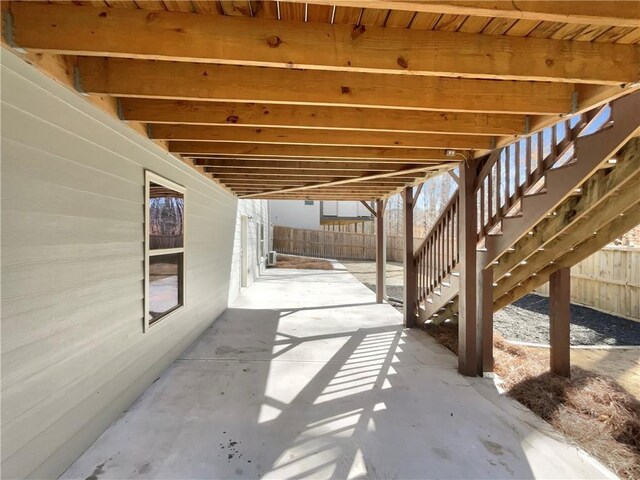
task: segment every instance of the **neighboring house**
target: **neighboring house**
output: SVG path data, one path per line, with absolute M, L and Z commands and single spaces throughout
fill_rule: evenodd
M 269 200 L 270 222 L 273 225 L 307 229 L 320 229 L 320 207 L 321 201 L 305 200 Z
M 337 223 L 363 222 L 373 220 L 371 213 L 361 202 L 353 201 L 324 201 L 302 200 L 270 200 L 270 221 L 272 225 L 306 229 L 320 229 L 322 225 Z

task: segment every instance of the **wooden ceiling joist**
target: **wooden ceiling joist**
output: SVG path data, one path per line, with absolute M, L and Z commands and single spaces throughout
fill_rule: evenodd
M 302 160 L 292 159 L 280 159 L 246 158 L 242 159 L 230 158 L 218 159 L 195 157 L 193 160 L 196 165 L 228 169 L 240 170 L 244 171 L 246 169 L 258 171 L 265 170 L 269 170 L 276 174 L 280 174 L 282 169 L 298 169 L 298 171 L 320 171 L 327 170 L 354 171 L 366 171 L 370 170 L 381 171 L 394 171 L 402 169 L 415 168 L 420 166 L 411 162 L 407 162 L 403 164 L 387 162 L 376 162 L 328 161 L 324 159 L 306 159 Z
M 372 107 L 401 109 L 533 114 L 564 114 L 571 111 L 574 88 L 572 84 L 542 82 L 485 80 L 344 72 L 313 71 L 224 65 L 153 61 L 116 58 L 79 57 L 77 66 L 79 74 L 78 87 L 88 94 L 105 94 L 120 97 L 136 97 L 183 100 L 233 101 L 247 103 L 265 102 L 272 103 Z
M 361 147 L 325 146 L 285 145 L 254 144 L 202 142 L 170 141 L 167 146 L 170 152 L 188 155 L 200 155 L 204 154 L 227 155 L 237 157 L 264 157 L 284 159 L 291 156 L 296 159 L 310 157 L 320 158 L 329 162 L 333 159 L 339 160 L 350 159 L 354 161 L 363 160 L 378 160 L 391 163 L 396 162 L 430 163 L 445 162 L 460 162 L 461 156 L 447 156 L 444 151 L 435 149 L 389 148 Z
M 350 178 L 358 178 L 338 175 L 331 177 L 324 177 L 316 179 L 303 177 L 288 176 L 282 177 L 248 177 L 213 174 L 213 177 L 223 182 L 240 183 L 249 184 L 253 182 L 265 183 L 292 182 L 299 182 L 306 183 L 319 182 L 317 183 L 335 181 Z M 391 179 L 385 179 L 385 181 L 377 180 L 360 183 L 367 184 L 403 185 L 402 184 L 412 183 L 417 179 L 414 177 L 408 178 L 404 177 L 400 179 L 396 179 L 392 176 Z
M 452 15 L 468 15 L 484 17 L 497 17 L 514 20 L 527 20 L 566 23 L 628 27 L 637 27 L 640 21 L 640 9 L 636 0 L 620 0 L 598 1 L 570 0 L 557 1 L 553 0 L 450 0 L 444 1 L 422 0 L 305 0 L 308 5 L 333 5 L 339 7 L 350 7 L 372 9 L 386 9 L 415 12 Z
M 258 170 L 248 170 L 250 171 L 240 170 L 224 169 L 209 167 L 204 167 L 204 172 L 215 174 L 220 177 L 265 178 L 299 178 L 303 179 L 307 177 L 316 178 L 332 177 L 341 176 L 347 178 L 355 178 L 369 172 L 362 171 L 348 172 L 343 172 L 339 170 L 318 171 L 298 170 L 294 169 L 278 171 Z
M 423 173 L 429 170 L 437 170 L 442 168 L 440 165 L 429 167 L 424 167 L 412 169 L 405 169 L 394 172 L 389 172 L 372 175 L 364 177 L 341 180 L 322 184 L 321 187 L 329 187 L 349 185 L 356 188 L 358 187 L 349 184 L 356 184 L 363 181 L 378 179 L 402 175 L 407 175 L 415 173 Z M 271 192 L 272 194 L 281 193 L 292 193 L 315 189 L 321 186 L 316 184 L 302 187 L 297 187 L 287 188 Z M 249 195 L 245 195 L 240 198 L 255 198 L 261 194 L 251 194 Z
M 15 43 L 20 47 L 62 54 L 133 58 L 137 59 L 336 71 L 512 80 L 615 84 L 636 82 L 640 77 L 640 48 L 634 45 L 599 43 L 425 30 L 388 28 L 321 23 L 285 22 L 269 19 L 169 12 L 149 12 L 137 9 L 117 9 L 19 3 L 12 8 Z
M 213 126 L 234 125 L 263 128 L 272 127 L 337 130 L 376 131 L 387 131 L 413 133 L 442 133 L 476 135 L 519 135 L 525 132 L 526 118 L 522 115 L 452 112 L 412 111 L 386 109 L 297 105 L 265 104 L 145 99 L 141 98 L 120 98 L 120 109 L 124 120 L 150 123 L 215 125 Z
M 395 148 L 399 147 L 441 149 L 487 150 L 491 148 L 492 137 L 437 134 L 391 132 L 361 132 L 341 130 L 331 131 L 312 129 L 297 129 L 261 127 L 185 125 L 157 124 L 149 127 L 150 137 L 154 139 L 167 140 L 221 142 L 260 144 L 283 144 L 329 146 L 391 147 Z

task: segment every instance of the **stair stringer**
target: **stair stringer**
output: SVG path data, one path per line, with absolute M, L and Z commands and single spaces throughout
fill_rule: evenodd
M 437 295 L 435 292 L 431 294 L 429 298 L 423 303 L 424 307 L 418 309 L 419 317 L 419 323 L 423 323 L 431 318 L 442 309 L 457 296 L 459 289 L 459 275 L 457 272 L 453 272 L 448 278 L 447 282 L 444 281 L 440 283 L 440 291 Z

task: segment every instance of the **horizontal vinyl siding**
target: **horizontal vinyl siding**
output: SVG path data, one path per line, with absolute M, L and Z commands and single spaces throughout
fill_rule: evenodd
M 222 312 L 237 293 L 239 239 L 237 221 L 240 210 L 247 210 L 257 220 L 267 217 L 266 202 L 239 201 L 189 167 L 5 50 L 2 54 L 2 313 L 1 330 L 2 364 L 2 478 L 56 477 L 194 340 Z M 186 187 L 186 306 L 143 333 L 144 249 L 144 169 L 152 171 Z M 255 258 L 252 228 L 249 224 L 249 256 Z

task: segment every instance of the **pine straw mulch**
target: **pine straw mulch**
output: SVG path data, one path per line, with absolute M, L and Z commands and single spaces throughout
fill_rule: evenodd
M 622 479 L 640 479 L 640 402 L 611 379 L 573 366 L 570 379 L 551 374 L 549 370 L 549 350 L 527 348 L 511 344 L 497 334 L 494 341 L 495 372 L 502 378 L 507 394 L 527 407 L 615 472 Z M 439 326 L 427 324 L 424 329 L 439 342 L 457 354 L 457 326 L 446 324 Z
M 327 270 L 333 270 L 333 266 L 332 263 L 326 260 L 306 257 L 300 257 L 278 254 L 276 262 L 271 268 L 298 269 L 304 269 Z

